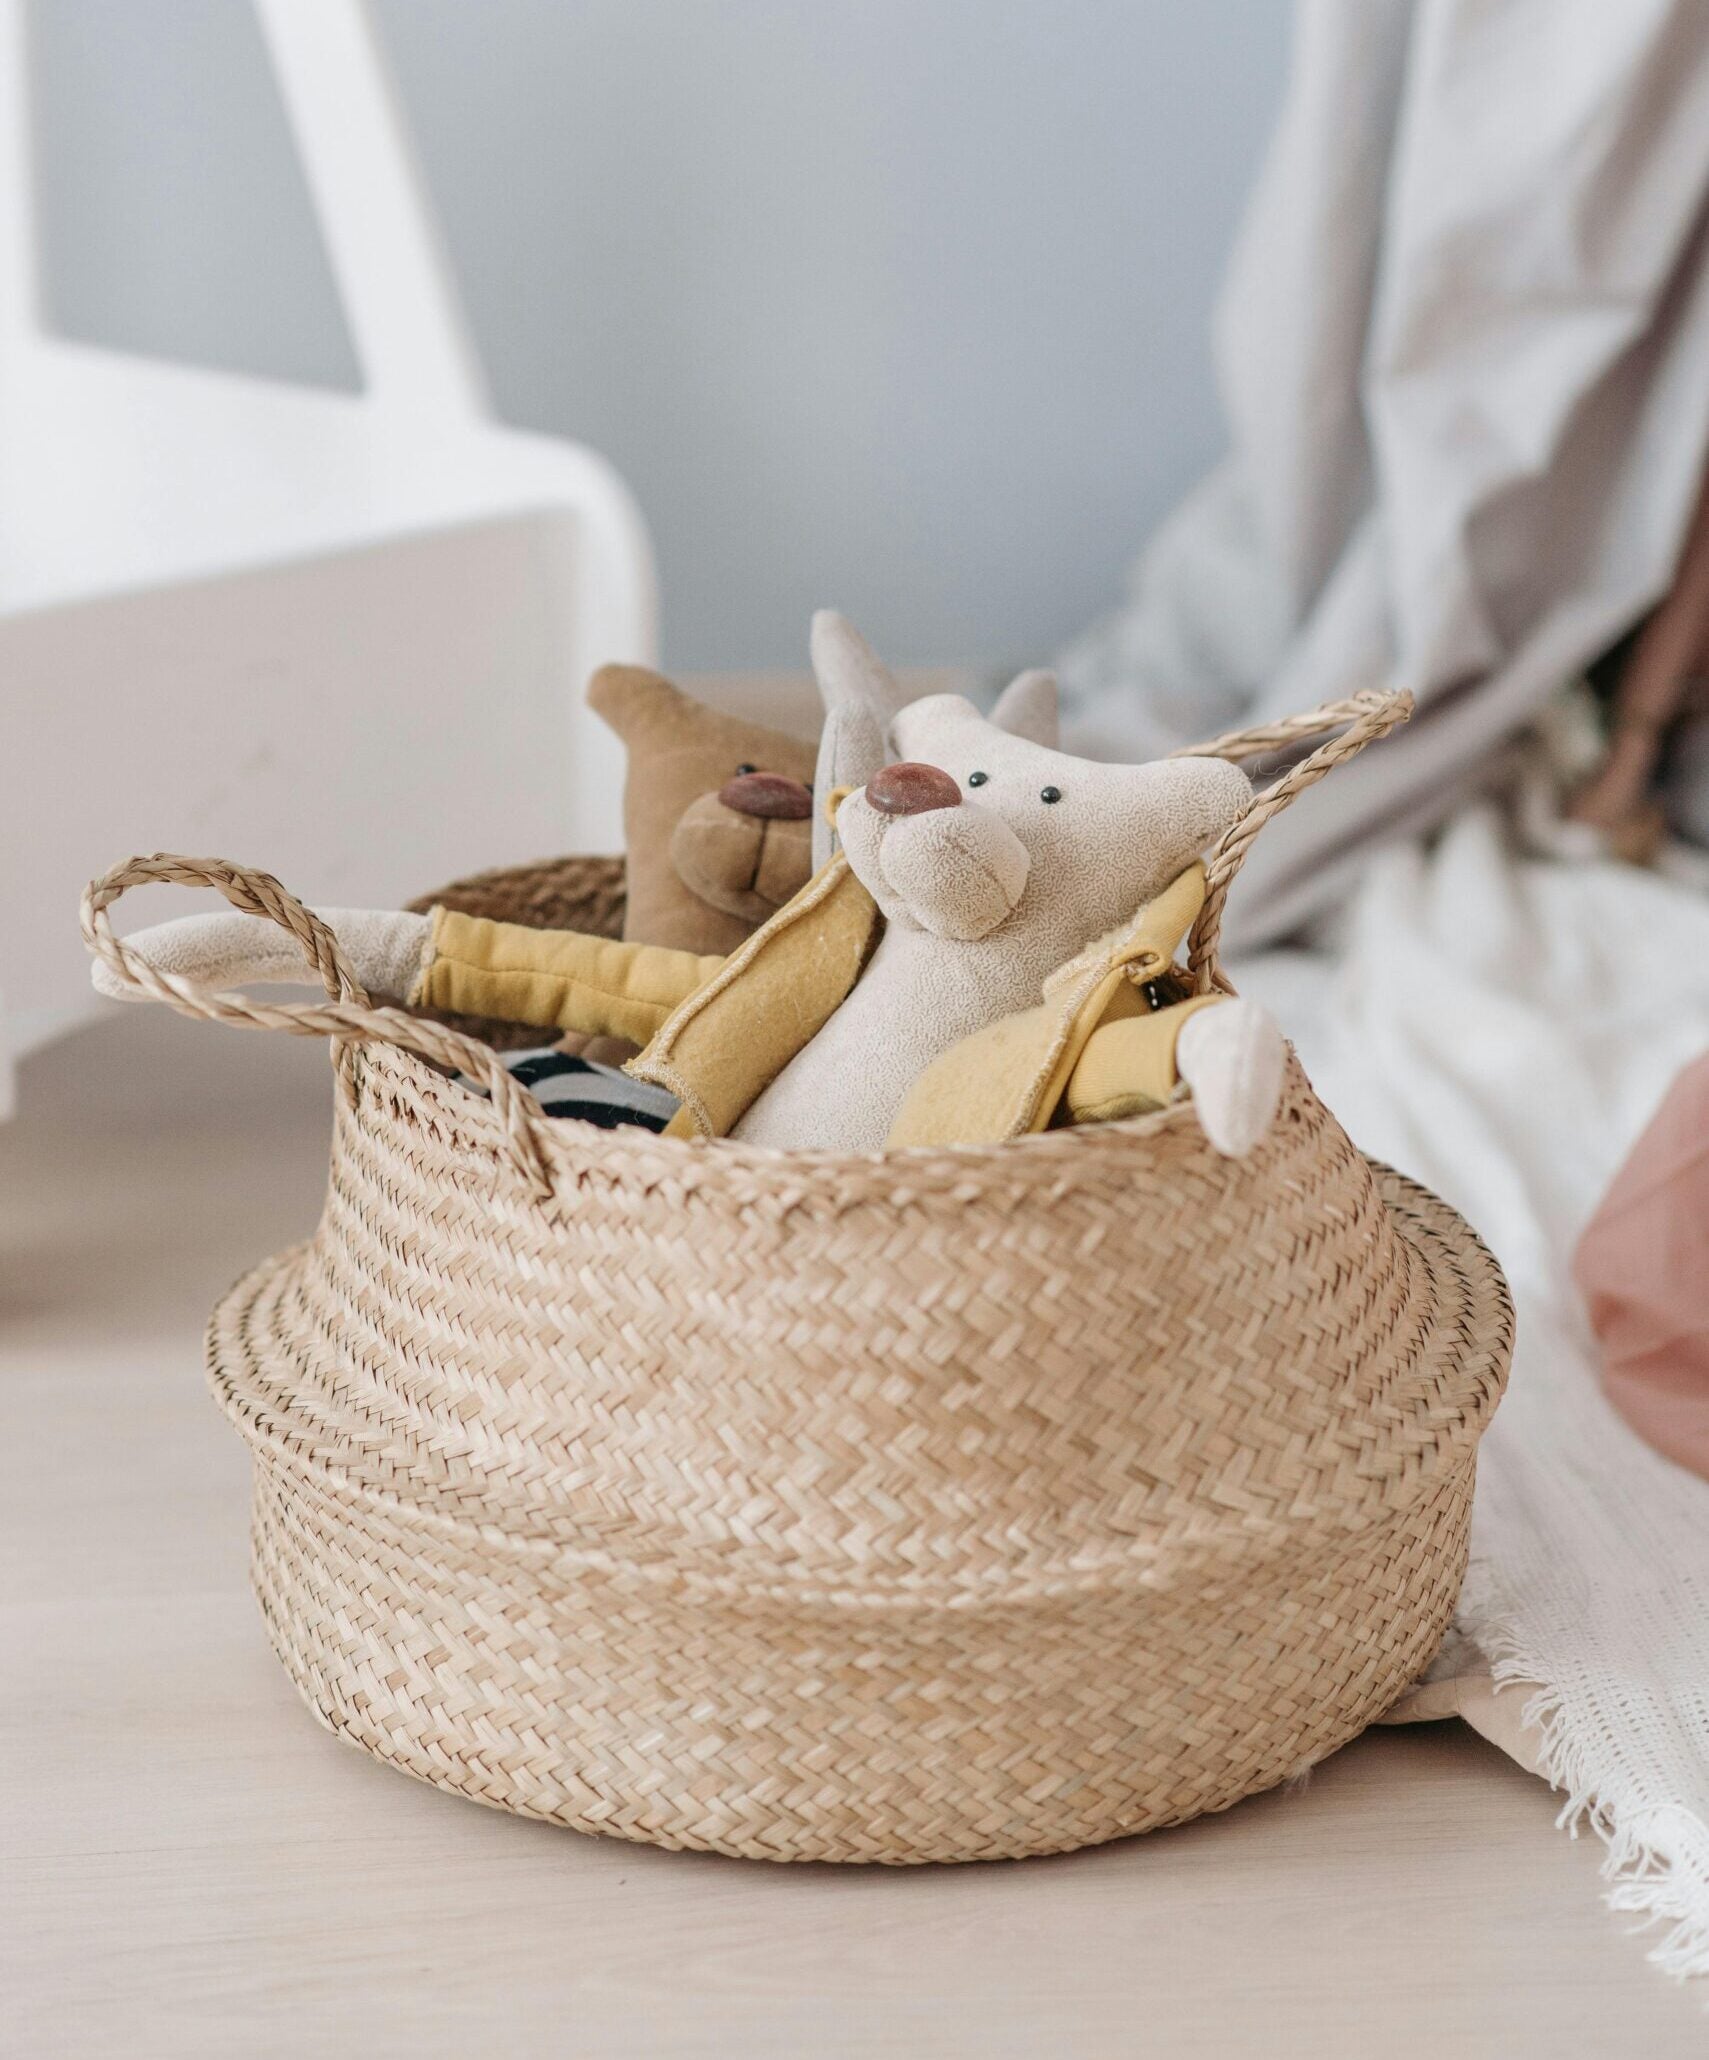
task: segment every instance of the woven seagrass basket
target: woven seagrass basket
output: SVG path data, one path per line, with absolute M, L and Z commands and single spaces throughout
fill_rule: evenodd
M 208 1339 L 214 1392 L 254 1452 L 253 1574 L 274 1647 L 311 1708 L 332 1730 L 413 1775 L 482 1802 L 594 1832 L 766 1858 L 908 1862 L 1014 1856 L 1071 1848 L 1218 1810 L 1325 1757 L 1386 1708 L 1432 1656 L 1462 1577 L 1476 1446 L 1505 1377 L 1511 1319 L 1502 1277 L 1475 1235 L 1435 1196 L 1360 1157 L 1294 1064 L 1272 1136 L 1243 1163 L 1211 1152 L 1189 1107 L 992 1146 L 847 1157 L 684 1142 L 548 1119 L 467 1032 L 367 1001 L 325 929 L 270 878 L 221 863 L 156 857 L 117 868 L 85 896 L 85 935 L 133 989 L 198 1016 L 337 1039 L 330 1193 L 315 1237 L 256 1268 L 216 1308 Z M 326 982 L 326 1004 L 268 1006 L 160 976 L 112 935 L 106 907 L 142 880 L 202 882 L 292 930 Z M 1213 893 L 1191 947 L 1191 979 L 1213 982 L 1222 897 L 1261 821 L 1404 711 L 1370 697 L 1203 748 L 1248 757 L 1332 724 L 1352 725 L 1267 789 L 1210 863 Z M 461 884 L 463 906 L 615 928 L 622 876 L 597 858 Z M 485 1080 L 490 1102 L 445 1076 L 445 1065 Z

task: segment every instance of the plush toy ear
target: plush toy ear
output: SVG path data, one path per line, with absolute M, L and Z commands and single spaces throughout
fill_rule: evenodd
M 662 732 L 683 740 L 716 724 L 718 717 L 683 693 L 665 677 L 645 667 L 607 663 L 591 676 L 586 692 L 587 703 L 620 738 L 630 744 L 652 732 Z
M 828 711 L 849 707 L 861 708 L 874 716 L 882 729 L 902 705 L 903 694 L 894 676 L 856 628 L 836 610 L 823 609 L 813 615 L 810 634 L 810 654 L 815 677 Z
M 851 623 L 835 610 L 819 610 L 813 617 L 810 636 L 811 662 L 826 710 L 815 776 L 814 870 L 826 863 L 837 848 L 834 827 L 825 815 L 823 799 L 839 787 L 863 786 L 889 757 L 888 730 L 904 699 L 897 680 Z
M 1055 675 L 1047 670 L 1033 669 L 1022 672 L 1003 690 L 992 710 L 990 719 L 995 726 L 1016 737 L 1050 749 L 1058 749 L 1060 732 L 1058 684 Z

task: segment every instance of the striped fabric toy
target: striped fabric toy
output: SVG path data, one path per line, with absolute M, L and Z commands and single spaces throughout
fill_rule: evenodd
M 632 1125 L 662 1133 L 678 1106 L 677 1098 L 659 1086 L 631 1079 L 623 1071 L 548 1047 L 513 1052 L 505 1056 L 506 1069 L 521 1084 L 529 1088 L 549 1116 L 579 1119 L 609 1129 Z M 461 1073 L 459 1082 L 484 1097 L 486 1089 Z

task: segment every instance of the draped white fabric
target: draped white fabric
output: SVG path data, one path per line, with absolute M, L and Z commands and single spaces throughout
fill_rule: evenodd
M 1242 231 L 1218 318 L 1216 350 L 1233 451 L 1143 553 L 1128 602 L 1065 655 L 1069 747 L 1131 758 L 1380 683 L 1411 687 L 1421 703 L 1411 731 L 1359 761 L 1267 833 L 1248 866 L 1231 920 L 1235 942 L 1270 938 L 1348 889 L 1370 838 L 1439 818 L 1498 741 L 1666 591 L 1709 449 L 1709 7 L 1677 0 L 1302 0 L 1285 106 Z
M 1569 1820 L 1589 1822 L 1607 1839 L 1611 1902 L 1657 1920 L 1657 1958 L 1677 1973 L 1709 1973 L 1709 1485 L 1644 1446 L 1605 1403 L 1595 1376 L 1595 1347 L 1567 1270 L 1574 1240 L 1679 1068 L 1709 1046 L 1709 899 L 1673 881 L 1614 863 L 1520 858 L 1494 804 L 1464 808 L 1430 848 L 1415 840 L 1377 854 L 1342 921 L 1335 950 L 1259 952 L 1233 967 L 1238 986 L 1264 1001 L 1294 1036 L 1312 1080 L 1360 1146 L 1435 1187 L 1469 1218 L 1501 1260 L 1515 1295 L 1519 1334 L 1509 1390 L 1483 1447 L 1456 1663 L 1515 1683 L 1533 1727 L 1520 1741 L 1512 1707 L 1485 1728 L 1564 1789 Z

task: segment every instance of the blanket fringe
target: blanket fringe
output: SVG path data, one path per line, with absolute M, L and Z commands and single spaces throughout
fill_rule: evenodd
M 1574 1837 L 1587 1826 L 1606 1847 L 1600 1869 L 1610 1910 L 1637 1916 L 1634 1934 L 1661 1924 L 1668 1927 L 1645 1957 L 1678 1981 L 1709 1975 L 1709 1827 L 1693 1810 L 1622 1803 L 1609 1795 L 1604 1784 L 1607 1769 L 1593 1769 L 1582 1739 L 1572 1735 L 1559 1689 L 1544 1685 L 1528 1698 L 1520 1714 L 1523 1725 L 1540 1736 L 1539 1772 L 1565 1799 L 1555 1822 Z M 1547 1670 L 1522 1645 L 1494 1606 L 1488 1582 L 1479 1582 L 1481 1607 L 1469 1607 L 1462 1595 L 1461 1623 L 1489 1663 L 1496 1689 L 1522 1682 L 1537 1683 Z

